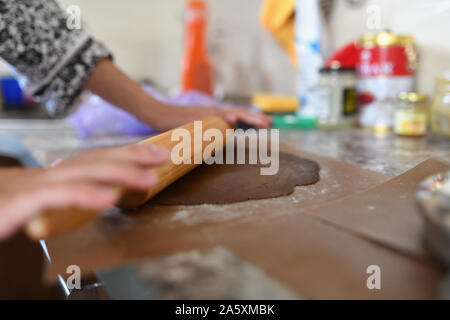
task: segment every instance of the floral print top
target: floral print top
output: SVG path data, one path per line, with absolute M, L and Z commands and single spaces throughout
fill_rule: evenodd
M 111 54 L 106 47 L 91 37 L 83 27 L 77 28 L 70 28 L 68 21 L 69 16 L 58 4 L 55 0 L 0 0 L 0 57 L 9 64 L 26 79 L 27 92 L 43 102 L 52 116 L 64 115 L 83 90 L 83 84 L 92 71 L 99 60 L 105 58 L 112 58 Z

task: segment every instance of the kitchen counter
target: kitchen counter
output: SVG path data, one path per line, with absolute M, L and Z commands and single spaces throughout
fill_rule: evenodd
M 410 169 L 430 157 L 438 157 L 445 160 L 450 161 L 450 138 L 436 136 L 432 135 L 422 138 L 399 137 L 392 133 L 384 135 L 376 135 L 370 131 L 354 128 L 356 129 L 322 130 L 301 131 L 285 130 L 280 130 L 280 143 L 290 147 L 332 158 L 343 160 L 364 168 L 391 176 L 396 176 Z M 17 134 L 39 162 L 46 166 L 60 158 L 65 158 L 87 149 L 95 147 L 108 146 L 130 143 L 142 140 L 147 137 L 101 137 L 85 139 L 78 139 L 74 131 L 66 121 L 62 120 L 12 120 L 0 119 L 0 131 L 7 131 Z
M 355 129 L 302 131 L 282 131 L 280 135 L 281 142 L 302 150 L 320 155 L 342 160 L 349 162 L 363 168 L 385 174 L 391 176 L 396 176 L 412 168 L 421 162 L 432 157 L 437 157 L 445 160 L 450 161 L 450 138 L 432 135 L 422 138 L 400 137 L 391 132 L 384 135 L 377 135 L 372 131 L 354 128 Z
M 150 283 L 165 289 L 182 270 L 189 281 L 181 283 L 162 295 L 167 298 L 176 293 L 183 293 L 183 297 L 197 297 L 199 284 L 186 275 L 197 275 L 193 278 L 201 282 L 203 290 L 207 290 L 208 295 L 217 294 L 216 298 L 232 297 L 234 299 L 244 299 L 257 297 L 266 298 L 298 299 L 303 293 L 294 292 L 274 281 L 232 252 L 217 247 L 205 252 L 183 251 L 176 255 L 160 259 L 150 259 L 140 263 L 96 272 L 96 277 L 108 288 L 117 287 L 121 290 L 112 290 L 115 294 L 111 298 L 143 298 L 156 299 L 162 296 L 150 291 L 143 283 Z M 280 141 L 282 146 L 345 161 L 367 169 L 391 176 L 397 176 L 410 169 L 428 158 L 435 157 L 450 161 L 450 138 L 431 136 L 423 138 L 412 138 L 398 137 L 391 133 L 382 136 L 360 129 L 342 129 L 333 131 L 329 130 L 294 131 L 280 130 Z M 51 165 L 56 159 L 69 157 L 89 148 L 130 143 L 142 140 L 147 137 L 99 137 L 80 140 L 68 123 L 63 120 L 0 120 L 0 130 L 16 134 L 39 162 L 46 166 Z M 158 232 L 159 218 L 150 218 L 155 219 L 140 227 L 156 228 L 154 232 Z M 188 211 L 182 210 L 170 219 L 170 213 L 164 217 L 175 223 Z M 126 289 L 131 281 L 135 284 L 129 293 Z M 397 258 L 394 250 L 388 260 Z M 362 246 L 362 241 L 354 238 L 351 243 L 358 242 Z M 210 279 L 202 274 L 215 274 Z M 240 287 L 245 287 L 244 291 L 234 290 Z M 219 290 L 216 283 L 223 284 Z M 298 219 L 307 219 L 299 214 Z M 97 284 L 92 284 L 91 288 L 97 288 Z M 308 219 L 302 223 L 312 223 Z M 338 232 L 329 230 L 323 233 Z M 400 258 L 406 261 L 411 259 Z

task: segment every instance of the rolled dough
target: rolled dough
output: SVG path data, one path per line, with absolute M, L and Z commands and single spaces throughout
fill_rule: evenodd
M 319 175 L 320 167 L 316 162 L 298 157 L 289 153 L 279 152 L 279 169 L 277 175 L 260 175 L 260 168 L 264 166 L 259 163 L 255 164 L 225 164 L 201 165 L 153 198 L 150 203 L 168 205 L 224 204 L 250 200 L 263 199 L 284 196 L 291 194 L 296 186 L 310 185 L 319 181 Z

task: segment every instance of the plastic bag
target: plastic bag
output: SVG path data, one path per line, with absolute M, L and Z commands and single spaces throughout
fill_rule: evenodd
M 127 135 L 132 136 L 156 134 L 157 132 L 148 125 L 139 120 L 131 114 L 107 102 L 97 95 L 92 95 L 83 102 L 75 113 L 69 117 L 69 121 L 74 128 L 79 137 L 84 138 L 95 136 L 110 135 Z M 200 106 L 216 106 L 219 104 L 209 96 L 197 91 L 188 91 L 175 98 L 168 98 L 162 95 L 150 86 L 143 86 L 144 90 L 158 100 L 172 105 L 185 106 L 193 105 Z

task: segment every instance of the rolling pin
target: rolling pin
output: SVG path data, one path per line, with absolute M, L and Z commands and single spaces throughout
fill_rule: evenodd
M 165 188 L 192 170 L 200 164 L 194 164 L 194 159 L 195 155 L 203 157 L 203 149 L 212 142 L 203 140 L 203 136 L 199 139 L 194 139 L 194 122 L 176 128 L 138 143 L 153 145 L 166 148 L 170 150 L 181 141 L 172 141 L 172 135 L 175 130 L 180 129 L 185 129 L 189 131 L 191 138 L 191 159 L 190 164 L 181 164 L 177 165 L 170 161 L 162 166 L 154 167 L 149 170 L 156 174 L 159 178 L 157 184 L 152 188 L 146 192 L 131 190 L 119 187 L 120 197 L 118 206 L 121 208 L 135 208 L 139 207 Z M 43 240 L 66 233 L 78 228 L 96 218 L 102 212 L 100 211 L 75 208 L 67 208 L 51 210 L 33 218 L 24 226 L 24 230 L 29 237 L 34 240 Z M 225 146 L 227 129 L 231 128 L 229 124 L 221 118 L 217 117 L 202 118 L 201 125 L 202 133 L 211 128 L 220 130 L 224 138 L 222 148 Z

